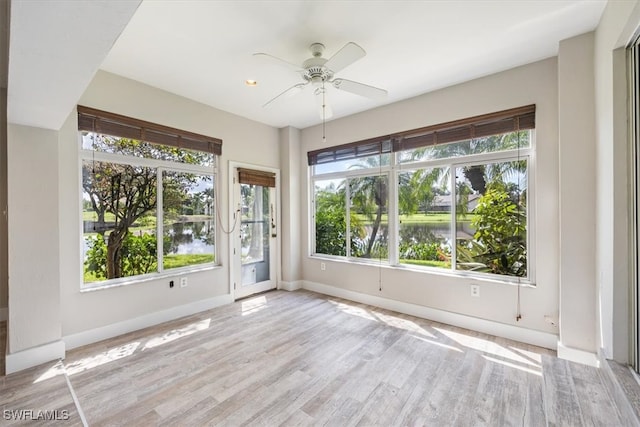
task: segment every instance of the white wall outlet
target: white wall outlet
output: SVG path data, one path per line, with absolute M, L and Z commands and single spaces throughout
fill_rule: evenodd
M 471 296 L 478 297 L 480 296 L 480 286 L 475 284 L 472 284 L 470 287 L 471 292 Z
M 550 324 L 553 326 L 557 326 L 557 323 L 559 322 L 556 321 L 554 316 L 546 315 L 544 317 L 545 322 Z
M 327 270 L 326 269 L 326 264 L 323 262 L 321 262 L 320 265 L 320 269 L 323 271 Z
M 183 277 L 181 278 L 180 279 L 180 287 L 182 288 L 187 286 L 188 284 L 187 277 Z

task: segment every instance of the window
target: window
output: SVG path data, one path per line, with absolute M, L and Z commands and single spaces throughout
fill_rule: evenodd
M 215 156 L 221 152 L 221 141 L 79 106 L 78 110 L 82 160 L 83 280 L 85 286 L 101 285 L 106 282 L 167 271 L 182 272 L 216 263 L 215 228 Z
M 529 260 L 529 185 L 535 106 L 529 106 L 336 147 L 319 150 L 308 153 L 312 174 L 314 234 L 311 253 L 318 255 L 342 257 L 360 261 L 371 259 L 393 265 L 424 269 L 452 270 L 467 275 L 494 275 L 507 280 L 533 280 Z

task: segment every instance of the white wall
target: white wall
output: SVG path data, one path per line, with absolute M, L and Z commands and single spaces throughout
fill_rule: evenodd
M 81 265 L 80 181 L 77 124 L 74 111 L 60 131 L 59 158 L 60 190 L 56 204 L 60 213 L 60 285 L 63 336 L 77 335 L 96 329 L 169 310 L 175 307 L 198 303 L 229 294 L 229 253 L 227 236 L 219 232 L 216 240 L 221 267 L 210 271 L 188 274 L 189 286 L 169 288 L 169 278 L 91 292 L 80 292 L 82 278 Z M 218 186 L 221 204 L 220 211 L 225 229 L 229 229 L 227 204 L 229 199 L 227 164 L 231 160 L 275 168 L 279 168 L 279 142 L 277 129 L 230 114 L 118 76 L 101 71 L 96 76 L 78 103 L 84 105 L 223 139 L 222 156 L 219 163 Z
M 301 272 L 300 215 L 300 203 L 301 185 L 300 168 L 298 162 L 300 155 L 300 132 L 297 128 L 288 127 L 280 129 L 281 196 L 281 221 L 280 232 L 282 236 L 282 278 L 285 288 L 292 289 L 298 286 L 298 282 L 302 279 Z
M 58 198 L 58 134 L 54 131 L 9 124 L 8 129 L 8 216 L 9 316 L 8 320 L 9 330 L 8 353 L 17 353 L 33 347 L 58 341 L 61 336 L 60 315 L 59 270 Z
M 558 316 L 559 268 L 558 108 L 557 65 L 555 57 L 535 63 L 444 89 L 349 117 L 332 121 L 326 124 L 327 145 L 337 145 L 367 138 L 536 103 L 536 129 L 535 220 L 532 244 L 535 249 L 536 288 L 522 288 L 522 320 L 515 322 L 517 286 L 460 278 L 452 275 L 410 271 L 326 260 L 326 271 L 320 271 L 320 259 L 308 257 L 308 230 L 309 226 L 307 168 L 306 155 L 308 151 L 322 147 L 320 126 L 302 130 L 301 176 L 304 182 L 300 208 L 303 215 L 303 275 L 306 280 L 366 294 L 420 305 L 509 325 L 556 334 L 558 329 L 543 320 L 545 315 Z M 480 298 L 471 297 L 469 283 L 481 283 Z M 383 291 L 378 291 L 380 280 Z
M 609 1 L 596 31 L 595 44 L 596 146 L 597 170 L 597 262 L 596 266 L 597 294 L 598 344 L 606 357 L 626 363 L 628 356 L 629 253 L 628 248 L 628 175 L 627 160 L 626 105 L 624 52 L 616 49 L 623 47 L 629 42 L 640 22 L 640 11 L 637 1 Z
M 0 88 L 0 321 L 6 320 L 8 303 L 8 262 L 7 235 L 8 233 L 6 212 L 7 202 L 7 125 L 6 117 L 7 105 L 7 88 Z
M 595 126 L 594 83 L 594 33 L 588 33 L 561 42 L 559 47 L 558 70 L 560 204 L 560 342 L 566 347 L 593 353 L 597 352 L 595 311 L 596 307 L 595 252 L 596 221 Z

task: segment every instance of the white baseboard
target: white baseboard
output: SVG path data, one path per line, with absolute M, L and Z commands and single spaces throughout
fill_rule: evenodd
M 69 335 L 63 337 L 67 349 L 71 349 L 103 340 L 141 329 L 186 316 L 194 314 L 220 306 L 232 303 L 234 298 L 228 294 L 175 307 L 127 320 Z
M 555 350 L 558 342 L 557 335 L 545 332 L 533 330 L 474 317 L 418 305 L 365 294 L 314 282 L 304 281 L 302 288 L 320 293 L 350 300 L 386 309 L 435 321 L 513 340 Z
M 7 353 L 5 360 L 5 369 L 7 375 L 48 362 L 65 358 L 65 343 L 61 340 L 53 342 L 14 353 Z
M 3 321 L 7 321 L 8 319 L 8 308 L 4 307 L 5 308 L 0 308 L 0 322 Z
M 298 281 L 287 282 L 285 281 L 280 281 L 280 289 L 288 291 L 293 291 L 298 290 L 303 288 L 303 281 L 298 280 Z
M 557 343 L 557 354 L 559 358 L 595 367 L 600 367 L 600 361 L 597 354 L 583 350 L 567 347 L 559 341 Z

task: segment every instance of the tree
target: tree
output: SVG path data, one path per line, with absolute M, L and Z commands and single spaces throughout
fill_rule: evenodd
M 497 181 L 490 184 L 486 192 L 480 199 L 475 211 L 475 216 L 471 224 L 475 229 L 474 240 L 465 242 L 458 246 L 459 258 L 464 261 L 458 263 L 463 267 L 488 271 L 497 274 L 524 277 L 527 273 L 526 228 L 526 204 L 524 192 L 514 200 L 514 189 L 503 183 Z
M 131 228 L 134 223 L 155 210 L 157 206 L 157 172 L 155 168 L 107 162 L 96 161 L 83 163 L 83 189 L 97 215 L 98 231 L 104 238 L 105 230 L 110 230 L 106 239 L 106 262 L 105 271 L 107 280 L 125 276 L 124 266 L 126 257 L 145 258 L 139 252 L 151 246 L 148 241 L 141 245 L 137 245 L 133 252 L 123 250 L 123 246 Z M 131 139 L 95 134 L 88 134 L 94 151 L 114 153 L 134 157 L 139 157 L 198 164 L 204 162 L 209 154 L 190 151 Z M 169 171 L 165 173 L 163 196 L 165 209 L 181 206 L 187 196 L 187 190 L 194 180 L 194 175 Z M 114 215 L 114 225 L 107 225 L 105 221 L 106 212 Z M 87 268 L 99 268 L 90 262 Z
M 371 232 L 366 240 L 366 247 L 362 255 L 363 258 L 370 258 L 382 220 L 382 216 L 387 207 L 388 199 L 388 179 L 386 175 L 374 175 L 350 179 L 349 182 L 351 201 L 357 208 L 360 212 L 364 214 L 373 221 Z M 353 165 L 352 168 L 370 169 L 374 170 L 381 167 L 389 164 L 390 159 L 389 155 L 368 156 L 358 164 Z

